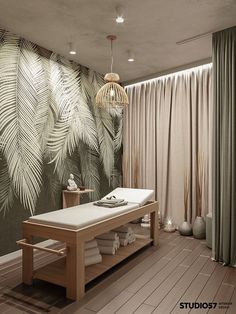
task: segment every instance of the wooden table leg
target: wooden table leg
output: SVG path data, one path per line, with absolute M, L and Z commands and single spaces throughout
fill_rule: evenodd
M 66 264 L 66 275 L 67 279 L 66 286 L 66 294 L 67 298 L 74 300 L 78 300 L 82 298 L 84 296 L 85 292 L 85 273 L 84 250 L 84 242 L 79 242 L 77 245 L 73 244 L 74 245 L 69 245 L 67 246 L 68 250 L 67 249 Z
M 34 248 L 30 247 L 23 246 L 22 251 L 22 279 L 23 283 L 30 285 L 32 284 L 33 278 L 33 249 Z M 31 236 L 25 236 L 23 233 L 24 238 L 25 238 L 27 243 L 32 244 L 33 237 Z
M 78 193 L 67 193 L 63 191 L 62 194 L 62 205 L 63 209 L 66 208 L 76 206 L 80 204 L 80 194 Z
M 150 216 L 150 225 L 151 223 L 150 230 L 150 236 L 153 240 L 153 245 L 156 246 L 158 245 L 159 237 L 158 220 L 158 210 L 156 211 L 151 213 Z

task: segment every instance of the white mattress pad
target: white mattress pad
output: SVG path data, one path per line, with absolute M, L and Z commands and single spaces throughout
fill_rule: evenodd
M 141 206 L 147 202 L 151 198 L 153 194 L 153 190 L 127 189 L 117 188 L 106 196 L 114 195 L 118 198 L 123 198 L 128 201 L 127 205 L 114 208 L 100 207 L 93 205 L 93 202 L 80 205 L 68 208 L 45 213 L 43 214 L 33 216 L 28 219 L 30 222 L 53 226 L 75 230 L 81 229 L 82 228 L 107 219 L 111 218 L 130 211 Z M 135 196 L 137 196 L 137 202 L 135 202 Z M 132 190 L 130 193 L 126 190 Z M 129 201 L 133 200 L 133 202 Z

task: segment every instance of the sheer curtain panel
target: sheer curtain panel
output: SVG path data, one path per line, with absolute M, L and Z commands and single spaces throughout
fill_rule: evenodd
M 211 149 L 210 140 L 211 136 L 212 84 L 212 65 L 206 65 L 199 67 L 129 86 L 125 87 L 130 103 L 124 114 L 123 157 L 123 186 L 155 189 L 155 198 L 160 202 L 161 215 L 166 218 L 171 217 L 177 226 L 184 220 L 184 180 L 185 172 L 189 177 L 190 188 L 188 220 L 193 223 L 196 213 L 196 169 L 198 156 L 202 156 L 204 165 L 203 216 L 210 210 L 209 187 L 210 181 Z

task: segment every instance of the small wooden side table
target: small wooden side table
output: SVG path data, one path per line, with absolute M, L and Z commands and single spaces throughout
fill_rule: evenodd
M 62 192 L 63 208 L 66 208 L 75 206 L 80 204 L 80 198 L 81 194 L 89 193 L 95 191 L 91 189 L 79 190 L 79 189 L 75 191 L 63 190 Z

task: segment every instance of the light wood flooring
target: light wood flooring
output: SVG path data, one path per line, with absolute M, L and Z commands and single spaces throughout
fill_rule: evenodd
M 0 313 L 9 314 L 27 313 L 36 314 L 40 313 L 87 314 L 92 314 L 96 313 L 103 314 L 115 313 L 120 314 L 141 314 L 158 313 L 162 314 L 175 313 L 224 313 L 231 314 L 236 313 L 236 268 L 226 267 L 212 261 L 210 257 L 212 252 L 206 246 L 205 241 L 197 240 L 190 237 L 182 237 L 177 232 L 172 234 L 160 232 L 160 248 L 149 247 L 136 254 L 114 269 L 88 285 L 85 297 L 80 302 L 73 302 L 65 299 L 65 289 L 57 286 L 40 281 L 36 281 L 32 287 L 28 287 L 21 284 L 21 260 L 10 262 L 0 268 Z M 203 309 L 180 309 L 180 302 L 191 302 L 202 303 L 217 302 L 215 310 Z M 36 257 L 36 264 L 42 264 L 45 257 L 39 253 Z M 219 309 L 221 301 L 231 303 L 228 309 Z

